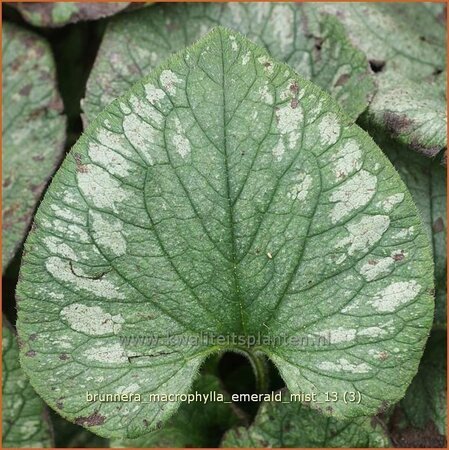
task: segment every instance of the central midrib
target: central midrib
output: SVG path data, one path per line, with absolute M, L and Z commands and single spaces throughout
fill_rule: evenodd
M 246 326 L 243 302 L 241 296 L 241 289 L 237 272 L 237 259 L 236 240 L 234 230 L 234 216 L 229 179 L 229 167 L 227 142 L 226 121 L 226 94 L 225 71 L 224 51 L 222 35 L 220 31 L 221 58 L 222 66 L 222 80 L 223 93 L 222 97 L 223 117 L 223 122 L 222 126 L 223 130 L 223 150 L 225 166 L 226 190 L 226 195 L 228 202 L 228 210 L 230 229 L 231 257 L 233 280 L 233 285 L 236 299 L 239 305 L 240 321 L 240 328 L 242 332 L 246 334 Z

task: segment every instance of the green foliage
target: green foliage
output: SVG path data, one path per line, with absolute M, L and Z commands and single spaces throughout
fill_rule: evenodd
M 231 448 L 267 448 L 287 448 L 291 447 L 304 448 L 314 448 L 318 447 L 327 448 L 389 447 L 390 443 L 384 425 L 378 420 L 370 418 L 363 418 L 351 420 L 338 420 L 327 417 L 311 409 L 305 404 L 293 398 L 288 391 L 281 391 L 282 401 L 266 402 L 261 406 L 253 424 L 248 428 L 240 427 L 229 431 L 225 436 L 221 444 L 222 447 Z
M 6 22 L 3 27 L 3 95 L 2 99 L 3 117 L 2 127 L 3 147 L 2 156 L 3 160 L 2 175 L 3 188 L 2 199 L 3 233 L 2 263 L 4 270 L 13 257 L 28 231 L 36 205 L 48 180 L 54 172 L 61 157 L 65 138 L 65 117 L 61 114 L 62 104 L 56 86 L 54 61 L 48 44 L 38 36 Z
M 428 425 L 429 421 L 433 422 L 440 434 L 446 435 L 447 414 L 446 401 L 446 352 L 447 348 L 446 341 L 446 332 L 435 331 L 428 340 L 427 347 L 421 362 L 420 370 L 407 391 L 406 395 L 401 401 L 399 406 L 404 416 L 405 424 L 422 429 Z
M 3 311 L 14 324 L 17 306 L 19 340 L 5 318 L 3 324 L 3 447 L 360 447 L 444 447 L 446 438 L 446 161 L 441 152 L 446 146 L 446 13 L 444 4 L 286 3 L 159 4 L 147 9 L 125 3 L 18 3 L 3 8 Z M 187 403 L 181 396 L 195 393 L 224 395 L 219 401 Z M 281 388 L 284 402 L 256 396 Z M 116 396 L 114 401 L 93 401 L 87 394 Z M 291 391 L 314 397 L 286 402 Z M 57 172 L 63 153 L 76 142 Z M 48 416 L 44 401 L 54 410 Z M 169 401 L 164 394 L 179 395 Z M 43 191 L 55 176 L 43 199 Z
M 340 396 L 330 412 L 337 417 L 356 417 L 375 413 L 380 406 L 400 400 L 416 370 L 433 315 L 431 259 L 428 240 L 406 187 L 373 141 L 346 117 L 330 97 L 241 36 L 219 28 L 194 45 L 170 59 L 102 112 L 79 140 L 56 175 L 35 217 L 36 228 L 29 234 L 17 292 L 21 301 L 17 328 L 23 343 L 21 361 L 39 394 L 66 417 L 106 437 L 135 438 L 173 414 L 178 402 L 112 405 L 89 403 L 78 387 L 80 383 L 97 392 L 123 391 L 159 394 L 188 391 L 205 356 L 226 348 L 247 351 L 257 370 L 262 353 L 272 358 L 290 390 L 317 392 L 320 402 L 330 383 Z M 150 346 L 122 337 L 146 334 L 150 322 L 153 335 L 187 337 L 187 344 L 173 345 L 160 339 Z M 221 344 L 199 338 L 206 333 L 218 336 L 238 335 L 244 343 Z M 315 342 L 305 345 L 292 340 L 301 336 L 329 338 L 324 351 Z M 343 392 L 361 392 L 363 402 L 343 402 Z M 244 341 L 260 334 L 267 340 L 246 346 Z
M 438 158 L 433 160 L 418 154 L 410 153 L 408 148 L 395 142 L 379 133 L 374 133 L 376 141 L 390 159 L 409 189 L 419 210 L 428 234 L 431 239 L 434 259 L 435 289 L 435 313 L 434 328 L 446 328 L 446 274 L 447 268 L 446 245 L 446 232 L 447 228 L 446 207 L 447 198 L 446 191 L 446 169 Z
M 200 401 L 182 404 L 180 408 L 165 425 L 138 438 L 124 441 L 116 440 L 111 440 L 111 447 L 154 448 L 186 448 L 209 447 L 218 447 L 221 435 L 228 429 L 238 424 L 240 420 L 235 407 L 231 406 L 228 394 L 221 389 L 219 379 L 210 374 L 200 376 L 192 387 L 193 393 L 202 395 L 223 394 L 224 401 L 212 401 L 204 403 Z
M 55 447 L 60 448 L 109 448 L 109 441 L 91 432 L 80 426 L 67 421 L 58 414 L 52 411 L 50 418 L 53 424 L 55 439 Z
M 374 70 L 378 89 L 363 118 L 367 124 L 381 127 L 384 131 L 401 143 L 407 144 L 410 148 L 429 156 L 434 156 L 447 146 L 446 126 L 447 122 L 446 109 L 446 32 L 445 4 L 419 3 L 414 4 L 396 3 L 391 4 L 381 3 L 329 3 L 324 5 L 316 4 L 317 9 L 337 16 L 344 27 L 354 45 L 365 53 Z
M 257 3 L 253 4 L 237 3 L 206 4 L 157 5 L 146 10 L 120 16 L 110 22 L 86 88 L 86 96 L 83 106 L 88 122 L 93 120 L 104 107 L 175 52 L 183 49 L 197 40 L 218 25 L 228 27 L 245 35 L 268 50 L 276 59 L 287 62 L 294 70 L 330 92 L 354 119 L 365 109 L 374 92 L 374 82 L 369 75 L 369 67 L 365 56 L 350 44 L 342 27 L 333 17 L 317 14 L 306 5 L 282 3 Z
M 18 10 L 26 21 L 35 26 L 42 27 L 60 27 L 66 24 L 86 20 L 95 20 L 113 15 L 129 7 L 130 3 L 124 2 L 110 2 L 106 3 L 84 2 L 50 2 L 46 3 L 42 2 L 28 3 L 17 2 L 10 5 Z
M 28 379 L 22 371 L 19 362 L 19 351 L 15 334 L 5 317 L 3 317 L 2 336 L 2 442 L 2 448 L 18 448 L 27 447 L 48 448 L 53 446 L 51 425 L 48 419 L 48 413 L 43 402 L 34 391 Z

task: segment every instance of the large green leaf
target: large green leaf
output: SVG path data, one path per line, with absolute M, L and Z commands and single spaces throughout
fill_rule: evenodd
M 435 319 L 434 324 L 436 328 L 446 327 L 446 274 L 447 270 L 446 239 L 447 222 L 446 205 L 447 198 L 446 191 L 446 170 L 438 159 L 432 160 L 421 155 L 409 152 L 407 147 L 398 144 L 380 134 L 375 134 L 376 141 L 390 159 L 408 187 L 420 212 L 429 236 L 432 240 L 435 268 Z
M 49 45 L 41 38 L 33 33 L 23 30 L 12 24 L 4 23 L 3 30 L 3 97 L 2 101 L 3 127 L 3 156 L 3 246 L 2 255 L 3 269 L 9 263 L 24 238 L 31 221 L 33 212 L 45 186 L 54 171 L 62 153 L 65 136 L 65 118 L 61 115 L 62 105 L 56 86 L 55 66 Z
M 143 395 L 187 392 L 205 356 L 227 349 L 246 352 L 258 368 L 261 353 L 273 359 L 291 392 L 314 391 L 320 400 L 331 385 L 341 396 L 326 413 L 348 418 L 375 413 L 379 407 L 400 400 L 416 371 L 433 317 L 433 269 L 428 238 L 406 187 L 373 140 L 349 119 L 325 93 L 239 35 L 220 28 L 165 63 L 101 113 L 70 152 L 55 177 L 36 215 L 34 229 L 28 237 L 17 293 L 20 300 L 18 328 L 23 343 L 21 361 L 39 393 L 64 416 L 105 436 L 135 438 L 171 415 L 179 403 L 160 401 L 121 404 L 87 402 L 85 393 L 138 392 Z M 344 402 L 344 391 L 360 401 Z
M 282 3 L 233 3 L 211 4 L 160 5 L 138 12 L 117 17 L 109 24 L 96 61 L 87 85 L 84 109 L 89 123 L 108 103 L 124 93 L 133 83 L 153 69 L 171 54 L 194 42 L 213 27 L 222 25 L 243 33 L 256 42 L 266 47 L 275 58 L 287 62 L 299 73 L 329 91 L 352 117 L 356 118 L 366 107 L 374 92 L 374 85 L 366 58 L 349 43 L 341 26 L 333 17 L 316 15 L 307 5 Z
M 387 447 L 391 445 L 384 426 L 378 419 L 366 418 L 339 421 L 333 418 L 329 418 L 311 409 L 299 400 L 292 397 L 288 391 L 282 391 L 280 395 L 282 400 L 268 401 L 262 405 L 253 423 L 249 428 L 241 427 L 229 431 L 225 436 L 221 444 L 222 447 L 231 448 L 287 448 L 291 447 L 306 448 L 313 448 L 320 447 L 327 448 L 364 447 L 370 448 Z
M 88 2 L 17 2 L 9 4 L 19 11 L 25 20 L 35 26 L 44 27 L 60 27 L 67 24 L 85 20 L 95 20 L 113 15 L 129 7 L 130 3 L 124 2 L 106 2 L 102 3 Z
M 2 448 L 43 448 L 52 447 L 52 433 L 45 404 L 36 394 L 22 370 L 19 363 L 19 350 L 15 334 L 10 325 L 3 316 L 2 338 Z
M 445 4 L 422 3 L 341 3 L 315 4 L 317 9 L 335 15 L 344 26 L 353 44 L 364 51 L 376 72 L 378 90 L 363 120 L 370 125 L 375 125 L 387 130 L 392 137 L 429 156 L 433 156 L 447 146 L 446 127 L 447 122 L 446 105 L 446 73 L 445 69 L 446 53 L 446 21 L 444 12 Z
M 225 431 L 239 423 L 238 416 L 229 399 L 229 395 L 225 393 L 220 385 L 219 379 L 212 375 L 201 375 L 193 386 L 193 392 L 198 395 L 196 400 L 190 403 L 185 402 L 170 420 L 163 426 L 138 438 L 124 441 L 116 440 L 111 440 L 111 447 L 152 448 L 201 448 L 208 447 L 215 448 L 219 445 L 221 437 Z

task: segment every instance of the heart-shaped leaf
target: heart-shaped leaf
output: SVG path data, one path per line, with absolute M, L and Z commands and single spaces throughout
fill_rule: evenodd
M 187 392 L 205 356 L 228 349 L 244 352 L 255 362 L 263 353 L 274 361 L 291 392 L 315 391 L 320 402 L 330 386 L 341 395 L 331 411 L 335 416 L 351 418 L 376 412 L 379 407 L 400 400 L 416 371 L 433 317 L 433 269 L 428 239 L 405 185 L 372 139 L 349 119 L 326 94 L 243 37 L 219 28 L 154 71 L 101 113 L 71 151 L 55 177 L 36 215 L 35 228 L 28 237 L 17 293 L 20 300 L 18 327 L 23 344 L 22 363 L 39 393 L 64 416 L 104 436 L 137 437 L 173 413 L 178 404 L 154 396 L 152 401 L 120 405 L 88 401 L 85 393 L 139 393 L 144 396 Z M 351 392 L 359 401 L 344 401 L 343 392 Z
M 446 59 L 446 31 L 445 4 L 423 3 L 414 4 L 402 3 L 330 3 L 313 5 L 319 10 L 333 14 L 344 26 L 353 44 L 365 52 L 376 74 L 378 90 L 364 118 L 365 123 L 388 131 L 392 137 L 429 156 L 434 156 L 447 146 L 446 81 L 445 63 Z
M 388 447 L 391 445 L 383 425 L 379 420 L 371 418 L 363 418 L 339 421 L 333 418 L 329 418 L 311 409 L 284 389 L 278 393 L 283 401 L 277 399 L 263 403 L 253 423 L 249 428 L 241 427 L 229 431 L 225 436 L 221 444 L 224 448 L 287 448 L 291 447 L 302 448 L 348 448 L 357 448 L 361 447 L 370 448 Z
M 375 87 L 365 55 L 352 46 L 339 22 L 329 15 L 316 14 L 308 5 L 291 3 L 243 3 L 160 5 L 131 14 L 121 15 L 109 24 L 87 85 L 83 107 L 89 123 L 111 101 L 118 97 L 143 75 L 153 69 L 175 52 L 194 42 L 208 31 L 219 24 L 236 30 L 263 46 L 276 58 L 286 62 L 300 74 L 310 79 L 331 93 L 354 119 L 365 110 L 374 92 Z
M 192 389 L 196 398 L 185 401 L 171 419 L 159 429 L 147 433 L 136 439 L 124 440 L 111 440 L 111 447 L 152 448 L 215 448 L 220 444 L 219 440 L 223 433 L 240 422 L 234 406 L 230 403 L 229 395 L 223 391 L 218 378 L 209 374 L 199 376 Z
M 14 330 L 3 316 L 2 337 L 2 448 L 45 448 L 52 447 L 52 432 L 45 404 L 36 393 L 21 368 L 19 362 L 19 351 Z
M 57 91 L 55 67 L 50 47 L 43 39 L 33 33 L 6 22 L 2 28 L 3 70 L 3 95 L 2 99 L 3 115 L 2 129 L 3 133 L 3 170 L 3 241 L 2 260 L 4 269 L 14 255 L 25 236 L 31 221 L 33 212 L 45 186 L 61 157 L 65 138 L 65 118 L 61 115 L 62 103 Z

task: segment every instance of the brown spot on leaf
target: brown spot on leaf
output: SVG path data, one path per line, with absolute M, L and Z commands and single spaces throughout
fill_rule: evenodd
M 88 171 L 88 169 L 86 165 L 82 163 L 82 155 L 78 153 L 74 153 L 74 157 L 76 165 L 76 168 L 77 172 L 83 173 L 87 173 Z
M 377 412 L 377 414 L 381 414 L 386 412 L 390 406 L 388 402 L 384 401 L 382 401 L 380 406 Z
M 294 81 L 290 86 L 290 91 L 295 94 L 297 94 L 299 90 L 299 87 L 296 81 Z
M 78 425 L 85 426 L 95 426 L 102 425 L 105 421 L 106 417 L 98 413 L 98 411 L 93 411 L 95 412 L 88 416 L 82 416 L 75 419 L 75 423 Z
M 36 333 L 32 333 L 29 337 L 29 340 L 34 341 L 37 339 L 37 335 Z
M 12 71 L 17 71 L 22 64 L 25 60 L 25 56 L 23 54 L 12 61 L 12 63 L 10 64 Z
M 60 400 L 59 398 L 56 402 L 56 405 L 58 409 L 63 409 L 63 398 L 61 398 Z
M 397 252 L 392 254 L 392 258 L 396 261 L 400 261 L 404 259 L 405 258 L 404 251 L 405 250 L 401 250 Z
M 403 132 L 408 131 L 414 122 L 404 115 L 397 114 L 387 111 L 384 114 L 384 119 L 386 128 L 395 136 L 399 135 Z
M 48 111 L 48 107 L 41 107 L 32 111 L 28 114 L 28 118 L 33 120 L 39 118 L 44 117 L 47 115 Z
M 432 228 L 434 233 L 439 233 L 443 231 L 444 231 L 444 222 L 442 218 L 443 217 L 439 217 L 433 224 Z
M 440 12 L 440 14 L 438 14 L 437 19 L 444 25 L 446 25 L 447 17 L 447 5 L 445 5 L 443 11 Z
M 389 355 L 387 352 L 383 351 L 379 353 L 379 359 L 382 361 L 386 361 L 384 360 L 388 359 Z
M 59 355 L 59 359 L 65 361 L 63 360 L 68 360 L 69 358 L 69 356 L 65 353 L 63 353 Z
M 7 220 L 11 218 L 14 214 L 20 207 L 21 206 L 17 203 L 14 204 L 10 206 L 10 207 L 3 210 L 3 220 Z
M 29 84 L 20 89 L 19 93 L 23 96 L 28 96 L 31 91 L 33 85 Z
M 291 104 L 290 104 L 292 109 L 296 109 L 298 105 L 298 100 L 295 98 L 291 100 Z
M 335 83 L 334 85 L 335 87 L 342 86 L 349 80 L 350 76 L 349 74 L 342 74 Z
M 11 185 L 12 181 L 10 177 L 6 177 L 3 181 L 2 185 L 4 189 L 8 187 Z
M 410 147 L 414 150 L 425 155 L 425 156 L 432 157 L 436 156 L 440 151 L 442 147 L 429 147 L 420 142 L 419 142 L 417 138 L 413 138 L 410 144 Z
M 33 357 L 37 354 L 36 353 L 34 350 L 30 350 L 26 352 L 25 355 L 29 357 Z

